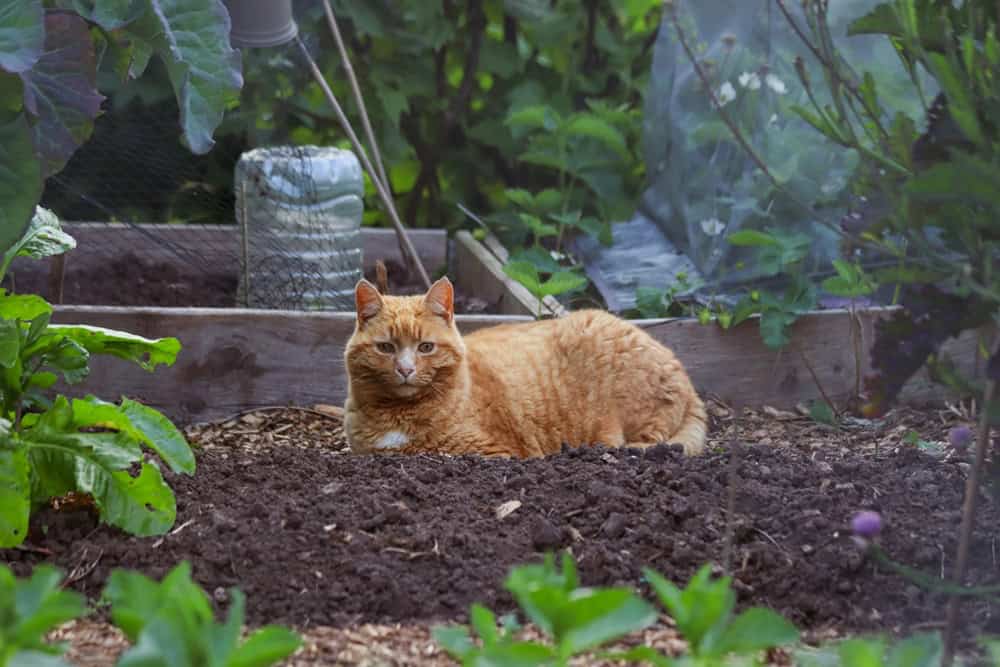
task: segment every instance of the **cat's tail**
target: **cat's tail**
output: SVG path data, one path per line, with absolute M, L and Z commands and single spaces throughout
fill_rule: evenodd
M 708 417 L 703 403 L 699 396 L 694 396 L 688 407 L 684 418 L 676 432 L 670 439 L 671 443 L 683 445 L 685 455 L 697 455 L 702 453 L 706 447 Z

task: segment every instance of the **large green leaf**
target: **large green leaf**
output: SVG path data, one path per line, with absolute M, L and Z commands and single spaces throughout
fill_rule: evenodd
M 86 400 L 73 400 L 73 410 L 76 423 L 108 426 L 119 430 L 154 450 L 174 472 L 192 474 L 195 470 L 195 459 L 192 451 L 184 437 L 173 423 L 157 410 L 123 397 L 120 407 L 91 397 Z
M 267 667 L 277 663 L 294 653 L 302 644 L 301 638 L 295 633 L 283 627 L 273 626 L 265 626 L 252 633 L 243 644 L 237 647 L 229 657 L 226 667 Z
M 154 45 L 156 51 L 165 61 L 180 109 L 184 143 L 194 152 L 200 154 L 208 152 L 214 144 L 213 133 L 221 122 L 226 109 L 236 104 L 243 82 L 240 52 L 231 48 L 229 34 L 231 23 L 227 9 L 220 0 L 147 0 L 150 9 L 128 29 Z
M 36 153 L 42 162 L 42 175 L 46 177 L 60 171 L 79 146 L 89 138 L 93 130 L 93 120 L 99 114 L 104 97 L 96 90 L 96 62 L 93 43 L 87 22 L 73 13 L 59 12 L 48 14 L 45 19 L 45 46 L 43 54 L 33 68 L 22 75 L 25 84 L 24 93 L 25 108 L 36 119 L 32 129 Z
M 42 191 L 41 164 L 35 156 L 30 127 L 23 112 L 9 122 L 0 126 L 0 252 L 4 252 L 20 239 L 28 226 Z
M 33 493 L 38 500 L 73 489 L 92 495 L 104 521 L 133 534 L 144 536 L 161 534 L 172 526 L 176 515 L 175 497 L 155 465 L 143 463 L 137 476 L 131 476 L 127 469 L 142 458 L 139 444 L 126 432 L 99 432 L 81 431 L 82 428 L 100 425 L 92 411 L 78 401 L 71 404 L 65 397 L 59 396 L 50 410 L 41 415 L 21 436 L 28 447 L 35 476 Z
M 159 364 L 173 365 L 180 348 L 180 342 L 175 338 L 148 339 L 137 335 L 88 325 L 50 325 L 46 335 L 65 338 L 76 342 L 91 354 L 105 354 L 135 362 L 151 372 Z
M 563 637 L 562 646 L 564 654 L 577 654 L 633 632 L 643 629 L 655 622 L 657 615 L 655 609 L 628 589 L 619 588 L 584 591 L 578 591 L 562 610 L 556 622 L 557 633 Z
M 130 23 L 143 14 L 148 8 L 147 0 L 74 0 L 73 5 L 77 12 L 88 20 L 96 23 L 107 30 L 114 30 Z
M 31 498 L 30 471 L 27 455 L 25 449 L 10 441 L 9 436 L 4 436 L 0 442 L 0 548 L 10 548 L 23 542 L 27 534 Z
M 726 629 L 716 649 L 716 654 L 720 656 L 730 652 L 745 655 L 770 648 L 795 643 L 799 637 L 799 632 L 793 624 L 778 614 L 768 609 L 759 607 L 749 609 L 738 615 Z
M 566 125 L 564 131 L 571 136 L 582 136 L 591 138 L 600 142 L 606 147 L 612 150 L 624 159 L 628 159 L 629 153 L 626 140 L 619 130 L 599 117 L 593 114 L 579 114 L 572 117 Z
M 44 315 L 51 314 L 52 306 L 40 296 L 32 294 L 7 294 L 0 290 L 0 319 L 11 320 L 31 321 Z
M 44 40 L 43 18 L 44 14 L 42 0 L 0 0 L 0 69 L 15 73 L 23 72 L 31 68 L 37 61 L 42 51 Z
M 13 259 L 21 256 L 39 259 L 64 253 L 76 247 L 76 242 L 74 238 L 62 230 L 58 217 L 53 212 L 36 205 L 35 211 L 25 232 L 11 248 L 5 253 L 3 266 L 5 271 Z
M 555 296 L 579 289 L 587 285 L 588 279 L 582 275 L 568 271 L 560 271 L 551 275 L 541 286 L 539 293 L 543 296 Z

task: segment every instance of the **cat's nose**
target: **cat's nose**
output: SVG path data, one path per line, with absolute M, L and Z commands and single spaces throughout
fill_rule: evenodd
M 410 367 L 406 367 L 396 366 L 396 372 L 401 375 L 405 380 L 415 372 L 415 368 Z

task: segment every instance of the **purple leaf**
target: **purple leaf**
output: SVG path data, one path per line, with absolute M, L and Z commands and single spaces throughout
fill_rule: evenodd
M 95 88 L 96 64 L 94 49 L 87 22 L 73 14 L 58 13 L 45 16 L 45 46 L 42 56 L 31 70 L 21 74 L 25 87 L 25 108 L 34 119 L 33 130 L 36 153 L 42 162 L 43 176 L 47 177 L 61 170 L 78 147 L 89 138 L 104 98 Z

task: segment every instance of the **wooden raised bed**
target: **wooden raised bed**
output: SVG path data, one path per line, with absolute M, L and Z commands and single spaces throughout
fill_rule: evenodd
M 186 423 L 214 419 L 254 407 L 291 404 L 342 403 L 347 388 L 342 353 L 355 324 L 353 313 L 322 313 L 264 310 L 189 308 L 149 308 L 58 305 L 53 321 L 111 327 L 150 337 L 177 336 L 185 346 L 176 364 L 151 374 L 117 359 L 95 359 L 90 379 L 82 388 L 139 398 Z M 873 338 L 873 324 L 893 309 L 877 308 L 851 312 L 840 310 L 819 311 L 802 316 L 792 328 L 792 345 L 778 353 L 763 346 L 754 319 L 727 331 L 689 319 L 635 321 L 657 339 L 672 348 L 686 366 L 700 392 L 745 405 L 789 408 L 800 402 L 821 398 L 822 392 L 837 401 L 853 395 L 859 369 L 863 376 L 871 371 L 867 350 Z M 414 231 L 416 248 L 430 271 L 447 263 L 452 280 L 469 294 L 500 301 L 501 315 L 460 315 L 456 319 L 463 332 L 503 322 L 531 320 L 530 313 L 537 312 L 537 300 L 502 273 L 502 248 L 491 250 L 464 232 L 457 234 L 451 250 L 443 230 Z M 115 245 L 121 245 L 122 228 L 98 224 L 66 227 L 80 242 L 66 262 L 99 262 L 106 253 L 108 235 L 116 235 Z M 399 260 L 399 251 L 391 230 L 365 230 L 365 263 L 381 258 Z M 977 373 L 982 365 L 975 335 L 971 332 L 947 345 L 948 354 L 967 372 Z M 922 372 L 907 385 L 905 397 L 912 400 L 942 399 L 943 391 Z M 170 262 L 178 251 L 142 246 L 142 231 L 130 231 L 137 235 L 134 253 L 160 253 L 158 260 Z M 196 243 L 199 235 L 177 225 L 177 244 Z M 558 304 L 544 303 L 543 312 L 559 314 Z M 851 337 L 860 329 L 859 356 Z M 223 230 L 203 227 L 202 234 L 222 234 Z

